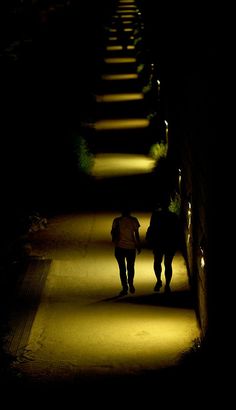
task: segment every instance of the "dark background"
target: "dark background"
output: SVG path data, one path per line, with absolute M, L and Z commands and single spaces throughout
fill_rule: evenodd
M 1 1 L 0 19 L 1 109 L 0 133 L 1 137 L 1 177 L 2 205 L 7 215 L 29 211 L 34 208 L 43 209 L 63 202 L 69 187 L 76 188 L 75 163 L 72 141 L 72 135 L 81 133 L 81 122 L 93 119 L 93 91 L 96 83 L 97 65 L 102 47 L 104 26 L 109 21 L 116 2 L 110 0 L 94 1 L 66 1 L 40 0 L 32 2 L 27 0 Z M 167 114 L 171 119 L 176 141 L 172 146 L 178 156 L 179 140 L 182 136 L 183 122 L 187 128 L 208 129 L 205 133 L 199 132 L 197 140 L 189 134 L 189 143 L 194 144 L 195 156 L 202 155 L 202 144 L 206 157 L 212 146 L 212 137 L 215 125 L 214 121 L 215 95 L 217 83 L 217 49 L 220 43 L 221 27 L 218 22 L 216 6 L 212 7 L 199 3 L 178 4 L 139 0 L 145 27 L 145 39 L 156 63 L 160 65 L 163 115 Z M 204 141 L 198 140 L 200 135 Z

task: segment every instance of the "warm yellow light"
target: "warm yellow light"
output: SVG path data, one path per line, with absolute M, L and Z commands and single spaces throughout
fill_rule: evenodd
M 192 221 L 191 218 L 192 220 L 192 207 L 190 202 L 188 202 L 187 216 L 188 222 L 188 229 L 190 229 Z
M 116 51 L 124 49 L 122 48 L 124 47 L 120 45 L 116 45 L 114 46 L 107 46 L 106 49 L 108 51 Z
M 48 256 L 52 261 L 34 319 L 28 328 L 27 339 L 23 336 L 16 355 L 19 359 L 12 364 L 19 374 L 27 376 L 29 380 L 46 382 L 57 379 L 65 381 L 65 377 L 74 381 L 76 376 L 101 375 L 137 375 L 147 371 L 152 371 L 177 364 L 183 353 L 191 348 L 193 342 L 199 335 L 194 309 L 184 307 L 175 302 L 178 291 L 185 292 L 189 290 L 185 265 L 182 256 L 177 254 L 173 261 L 172 295 L 165 297 L 162 289 L 159 295 L 153 293 L 155 278 L 153 271 L 153 256 L 151 251 L 144 249 L 137 257 L 135 279 L 136 294 L 120 299 L 116 297 L 120 289 L 119 275 L 115 263 L 113 246 L 110 239 L 111 222 L 117 214 L 112 212 L 100 213 L 89 213 L 57 216 L 49 228 L 50 232 L 43 231 L 39 242 L 56 234 L 67 238 L 62 248 L 58 249 L 58 242 L 50 241 L 47 250 Z M 143 238 L 151 214 L 135 212 L 141 224 L 140 233 Z M 21 315 L 25 315 L 24 324 L 29 322 L 26 299 Z M 31 302 L 29 309 L 33 307 Z M 170 302 L 173 297 L 174 303 Z
M 202 269 L 205 267 L 205 260 L 203 248 L 200 246 L 201 257 L 200 260 L 200 265 Z
M 150 121 L 147 119 L 135 118 L 137 119 L 117 119 L 101 120 L 96 122 L 94 126 L 94 127 L 97 131 L 106 130 L 120 129 L 145 128 L 149 126 Z
M 113 57 L 115 58 L 110 57 L 112 58 L 105 58 L 105 63 L 110 64 L 117 64 L 130 63 L 134 63 L 136 62 L 136 58 L 130 57 L 125 57 L 119 58 Z
M 117 32 L 117 29 L 111 28 L 108 30 L 111 32 Z
M 155 166 L 155 159 L 149 157 L 149 156 L 134 154 L 126 154 L 120 153 L 114 154 L 109 153 L 107 154 L 98 154 L 95 156 L 94 163 L 91 174 L 94 177 L 99 179 L 104 178 L 110 178 L 118 176 L 147 174 L 152 172 Z
M 109 42 L 110 41 L 114 41 L 118 40 L 118 37 L 112 36 L 113 37 L 108 37 Z
M 135 14 L 123 14 L 119 17 L 126 19 L 124 18 L 131 18 L 132 19 L 136 17 Z M 128 10 L 127 11 L 128 13 Z
M 126 32 L 130 32 L 133 31 L 133 28 L 124 28 L 125 33 Z
M 125 74 L 106 74 L 102 75 L 102 80 L 106 80 L 110 81 L 117 80 L 127 80 L 136 79 L 138 78 L 138 74 L 134 73 L 129 73 Z
M 132 21 L 126 20 L 128 21 L 125 20 L 121 23 L 126 24 L 132 24 Z
M 136 9 L 136 6 L 131 4 L 132 5 L 118 5 L 119 10 L 120 9 L 124 9 L 128 8 L 132 9 Z M 121 12 L 119 11 L 117 10 L 117 12 Z
M 201 268 L 204 268 L 205 264 L 205 260 L 203 256 L 202 256 L 200 260 Z
M 128 14 L 133 13 L 137 10 L 133 10 L 132 7 L 133 6 L 126 6 L 128 5 L 122 7 L 122 9 L 123 10 L 117 10 L 117 13 L 122 14 L 126 13 Z M 132 16 L 134 15 L 135 17 L 135 14 L 132 14 Z M 123 9 L 124 8 L 126 7 L 127 9 Z M 119 7 L 121 7 L 120 5 Z M 134 5 L 133 7 L 135 7 Z M 131 8 L 129 9 L 127 8 Z
M 141 100 L 144 98 L 144 94 L 142 93 L 123 93 L 119 94 L 115 94 L 97 95 L 96 97 L 96 101 L 99 102 L 117 102 L 128 101 Z
M 127 48 L 129 50 L 134 50 L 135 48 L 135 46 L 133 45 L 128 45 Z
M 178 175 L 179 173 L 178 178 L 178 182 L 179 188 L 181 191 L 181 187 L 182 175 L 181 169 L 178 169 Z

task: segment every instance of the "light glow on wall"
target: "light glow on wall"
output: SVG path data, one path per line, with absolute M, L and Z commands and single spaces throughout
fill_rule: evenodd
M 149 157 L 144 155 L 139 154 L 109 153 L 97 154 L 94 160 L 94 164 L 91 171 L 91 175 L 97 179 L 106 178 L 112 178 L 118 176 L 147 174 L 152 172 L 155 166 L 155 159 Z
M 202 269 L 205 267 L 205 259 L 204 252 L 202 247 L 200 247 L 200 254 L 201 252 L 200 261 L 200 265 Z
M 123 74 L 106 74 L 102 75 L 102 80 L 112 81 L 115 80 L 127 80 L 136 79 L 138 78 L 138 74 L 136 73 L 125 73 Z
M 136 63 L 136 58 L 130 57 L 124 57 L 120 58 L 112 57 L 110 58 L 105 58 L 104 60 L 106 64 L 121 64 L 132 63 Z
M 130 129 L 134 128 L 136 129 L 149 127 L 150 123 L 149 119 L 141 118 L 134 118 L 130 119 L 115 119 L 101 120 L 97 121 L 94 125 L 94 128 L 98 131 L 110 130 L 115 129 L 113 130 L 124 129 Z
M 138 74 L 134 73 L 128 73 L 126 74 L 103 74 L 102 76 L 102 80 L 111 81 L 115 81 L 132 80 L 136 80 L 138 78 Z
M 106 50 L 109 51 L 116 51 L 123 50 L 123 46 L 121 45 L 116 45 L 112 46 L 106 46 Z
M 187 225 L 189 230 L 190 230 L 192 221 L 192 207 L 191 202 L 188 202 L 187 209 Z
M 141 100 L 144 98 L 144 94 L 142 93 L 123 93 L 119 94 L 118 93 L 114 94 L 98 95 L 96 97 L 96 102 L 115 102 L 134 101 Z

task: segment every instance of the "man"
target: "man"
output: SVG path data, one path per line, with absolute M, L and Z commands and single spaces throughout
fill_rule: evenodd
M 139 230 L 140 224 L 137 218 L 133 216 L 131 216 L 130 211 L 126 206 L 122 211 L 121 216 L 117 217 L 113 220 L 111 232 L 112 240 L 115 246 L 115 257 L 117 261 L 119 267 L 120 279 L 122 287 L 120 294 L 120 296 L 128 295 L 128 288 L 131 293 L 135 293 L 135 288 L 133 283 L 134 279 L 135 269 L 136 252 L 140 253 L 141 251 L 140 239 Z
M 150 223 L 146 235 L 146 240 L 149 246 L 153 250 L 154 260 L 154 271 L 157 281 L 153 291 L 159 291 L 162 286 L 161 274 L 162 272 L 162 261 L 164 257 L 165 275 L 165 292 L 170 292 L 170 284 L 172 277 L 172 262 L 178 246 L 179 234 L 179 224 L 178 215 L 168 209 L 169 201 L 163 201 L 162 204 L 158 204 L 157 208 L 154 211 L 151 216 Z

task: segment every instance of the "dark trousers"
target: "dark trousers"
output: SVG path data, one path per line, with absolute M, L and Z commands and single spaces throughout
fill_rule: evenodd
M 134 267 L 136 256 L 136 249 L 127 249 L 116 247 L 115 250 L 115 256 L 118 263 L 121 283 L 124 290 L 128 290 L 128 285 L 131 286 L 133 285 L 134 275 L 135 271 Z
M 164 271 L 166 283 L 167 287 L 170 283 L 172 278 L 172 263 L 175 253 L 175 251 L 171 249 L 166 250 L 158 249 L 153 251 L 154 257 L 154 271 L 158 282 L 159 281 L 161 280 L 162 264 L 163 257 L 164 259 L 165 273 Z

